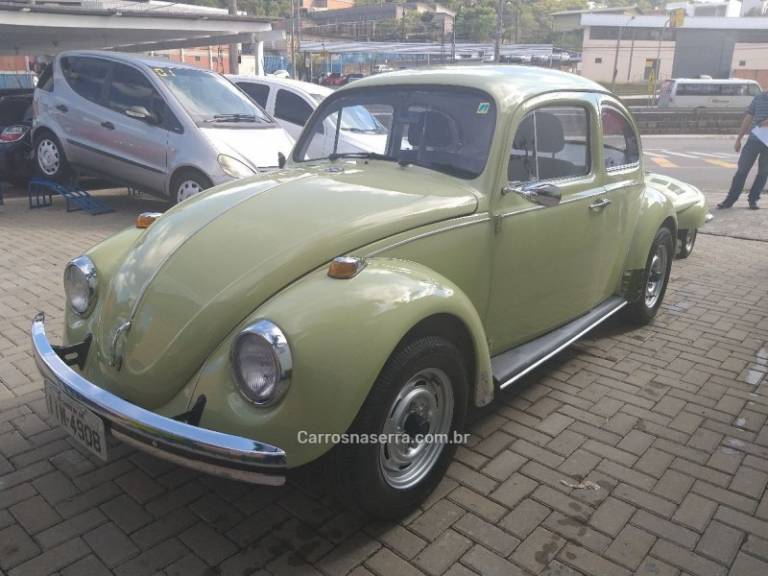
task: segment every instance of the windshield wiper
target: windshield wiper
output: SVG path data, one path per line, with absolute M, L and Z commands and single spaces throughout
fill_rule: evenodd
M 394 161 L 395 159 L 389 156 L 373 152 L 348 152 L 346 153 L 331 153 L 328 157 L 329 160 L 333 161 L 340 158 L 351 158 L 368 159 L 385 160 Z
M 212 122 L 263 122 L 256 115 L 248 114 L 242 114 L 236 113 L 234 114 L 215 114 L 212 119 L 205 120 L 209 123 Z

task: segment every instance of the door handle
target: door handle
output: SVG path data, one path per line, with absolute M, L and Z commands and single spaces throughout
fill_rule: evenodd
M 109 121 L 105 121 L 101 123 L 101 126 L 105 128 L 110 130 L 114 130 L 115 129 L 115 125 L 111 122 Z
M 611 204 L 611 200 L 606 198 L 602 198 L 593 202 L 589 205 L 589 209 L 596 212 L 600 211 L 606 207 Z
M 56 104 L 56 109 L 64 113 L 68 112 L 68 108 L 66 105 L 62 104 L 58 104 L 57 106 Z

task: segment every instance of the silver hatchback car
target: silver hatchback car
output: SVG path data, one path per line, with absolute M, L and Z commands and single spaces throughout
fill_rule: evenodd
M 39 82 L 34 98 L 33 143 L 37 169 L 43 176 L 58 180 L 66 179 L 75 171 L 101 175 L 151 193 L 167 195 L 172 202 L 178 202 L 213 185 L 250 175 L 280 164 L 279 155 L 289 155 L 293 141 L 279 124 L 235 86 L 218 74 L 191 66 L 119 53 L 91 51 L 61 52 Z

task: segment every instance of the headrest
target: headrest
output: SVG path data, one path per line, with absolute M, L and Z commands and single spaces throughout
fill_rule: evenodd
M 420 116 L 417 121 L 410 124 L 408 130 L 408 141 L 411 146 L 416 147 L 423 145 L 432 148 L 448 148 L 456 144 L 457 136 L 455 123 L 453 119 L 441 112 L 433 111 L 424 111 Z
M 560 152 L 565 146 L 564 132 L 560 119 L 550 113 L 537 111 L 535 112 L 536 118 L 537 152 L 552 153 Z

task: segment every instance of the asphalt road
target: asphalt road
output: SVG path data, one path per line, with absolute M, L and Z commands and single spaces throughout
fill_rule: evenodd
M 665 174 L 693 184 L 700 188 L 707 198 L 709 208 L 716 218 L 701 230 L 705 233 L 764 241 L 768 242 L 768 193 L 764 193 L 762 209 L 756 212 L 747 210 L 747 194 L 746 190 L 735 206 L 728 210 L 717 210 L 715 205 L 725 197 L 735 170 L 738 154 L 733 150 L 734 136 L 707 135 L 703 136 L 642 136 L 646 170 Z M 755 172 L 754 168 L 747 181 L 747 190 L 751 184 Z

